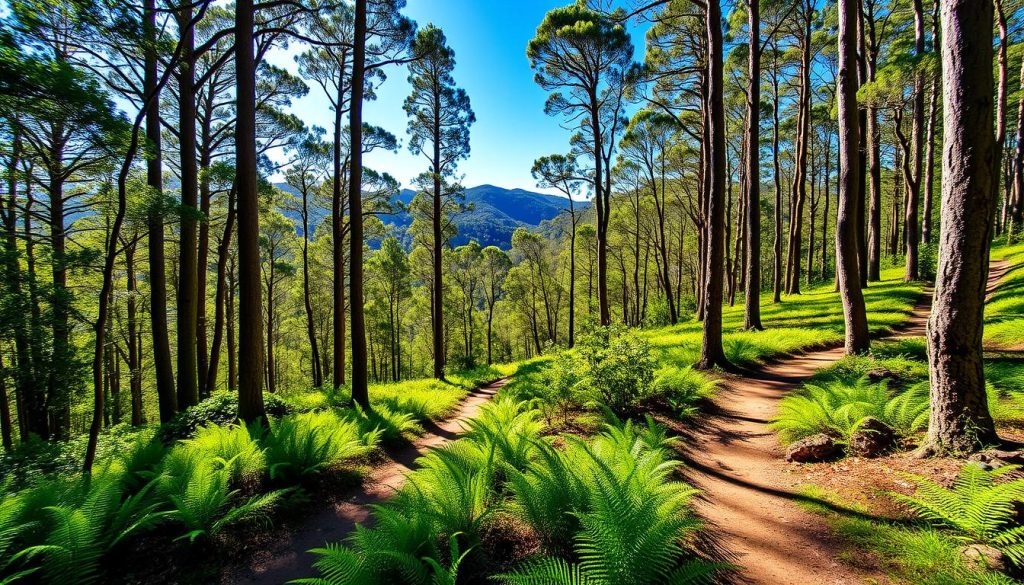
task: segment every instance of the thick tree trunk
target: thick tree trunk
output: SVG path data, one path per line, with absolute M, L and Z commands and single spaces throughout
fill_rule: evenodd
M 198 165 L 196 157 L 196 113 L 194 79 L 194 68 L 195 58 L 193 54 L 194 36 L 191 28 L 188 24 L 192 17 L 192 7 L 186 7 L 177 15 L 181 32 L 182 56 L 178 79 L 179 130 L 181 194 L 181 207 L 177 303 L 177 396 L 178 408 L 182 410 L 198 403 L 196 336 L 197 298 L 197 228 L 196 215 L 198 211 Z
M 906 281 L 919 280 L 919 249 L 920 233 L 919 210 L 925 119 L 924 75 L 918 71 L 914 79 L 914 92 L 910 149 L 904 163 L 907 188 L 907 202 L 904 219 L 906 260 L 904 277 Z M 922 57 L 925 52 L 925 26 L 922 0 L 914 0 L 915 44 L 915 54 Z
M 721 27 L 721 9 L 719 0 L 707 0 L 706 27 L 708 46 L 709 115 L 710 127 L 710 173 L 708 179 L 708 268 L 705 280 L 705 304 L 701 358 L 697 365 L 700 369 L 709 369 L 715 366 L 728 366 L 722 343 L 722 309 L 725 203 L 725 119 L 723 97 L 723 37 Z
M 989 249 L 995 210 L 996 154 L 993 134 L 992 3 L 969 0 L 944 0 L 942 4 L 942 52 L 944 125 L 942 200 L 943 220 L 941 224 L 939 261 L 932 310 L 927 333 L 931 394 L 931 409 L 927 451 L 960 453 L 972 451 L 999 440 L 988 408 L 984 377 L 982 344 L 984 301 L 988 273 Z
M 839 0 L 839 71 L 837 81 L 837 94 L 839 118 L 840 158 L 840 187 L 836 235 L 837 273 L 839 287 L 843 303 L 845 327 L 845 347 L 847 354 L 861 354 L 869 350 L 869 341 L 866 314 L 860 279 L 857 220 L 859 189 L 858 181 L 861 160 L 858 151 L 859 141 L 859 118 L 856 95 L 858 78 L 856 57 L 858 8 L 856 0 Z
M 257 176 L 255 87 L 254 28 L 254 9 L 252 0 L 238 0 L 235 13 L 236 44 L 235 49 L 237 117 L 236 128 L 236 176 L 238 231 L 239 316 L 239 357 L 238 370 L 239 418 L 245 422 L 265 418 L 263 395 L 263 374 L 262 287 L 260 282 L 259 211 Z

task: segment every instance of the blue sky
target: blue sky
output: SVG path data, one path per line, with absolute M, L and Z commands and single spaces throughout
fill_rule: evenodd
M 570 133 L 559 126 L 559 120 L 545 115 L 543 109 L 547 94 L 536 85 L 526 55 L 526 46 L 548 9 L 569 4 L 570 0 L 410 0 L 404 12 L 423 26 L 431 22 L 443 29 L 456 55 L 455 80 L 469 94 L 477 120 L 471 131 L 471 156 L 458 167 L 465 186 L 491 184 L 507 188 L 537 189 L 530 173 L 533 160 L 542 155 L 567 151 Z M 386 128 L 402 140 L 400 153 L 373 153 L 366 158 L 366 165 L 393 175 L 406 187 L 426 166 L 426 161 L 410 154 L 406 146 L 406 119 L 402 104 L 409 91 L 404 68 L 388 70 L 388 80 L 378 91 L 378 100 L 366 104 L 364 115 L 366 122 Z M 311 84 L 310 94 L 295 104 L 294 112 L 308 124 L 330 128 L 333 121 L 328 102 L 315 84 Z M 295 70 L 293 56 L 297 47 L 294 43 L 290 51 L 276 51 L 267 57 L 275 64 Z M 633 29 L 637 60 L 643 55 L 643 34 Z

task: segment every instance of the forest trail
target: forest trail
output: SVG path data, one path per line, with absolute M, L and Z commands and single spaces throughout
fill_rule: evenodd
M 423 423 L 425 433 L 410 444 L 386 452 L 387 462 L 370 469 L 359 485 L 332 504 L 324 506 L 287 530 L 275 532 L 275 540 L 253 548 L 253 554 L 242 567 L 230 567 L 222 574 L 221 584 L 237 584 L 279 585 L 293 579 L 313 576 L 312 564 L 317 557 L 308 550 L 330 543 L 341 543 L 357 524 L 366 522 L 370 513 L 370 505 L 382 502 L 404 485 L 407 474 L 415 468 L 415 460 L 432 448 L 438 447 L 457 438 L 464 431 L 464 423 L 478 415 L 481 407 L 492 399 L 501 387 L 508 383 L 509 378 L 503 378 L 478 388 L 467 395 L 460 403 L 452 416 L 437 423 L 431 422 Z
M 779 401 L 822 367 L 843 357 L 844 348 L 838 347 L 797 356 L 727 379 L 716 400 L 720 411 L 709 418 L 683 448 L 689 481 L 703 492 L 695 505 L 698 512 L 713 528 L 715 544 L 731 562 L 739 566 L 738 582 L 754 585 L 858 585 L 883 576 L 855 569 L 840 561 L 841 545 L 830 532 L 823 518 L 801 507 L 799 503 L 807 499 L 798 491 L 802 482 L 784 460 L 784 449 L 768 423 L 777 412 Z M 927 290 L 907 321 L 892 337 L 923 336 L 930 311 L 931 295 Z M 991 263 L 987 290 L 990 295 L 1009 267 L 1005 261 Z

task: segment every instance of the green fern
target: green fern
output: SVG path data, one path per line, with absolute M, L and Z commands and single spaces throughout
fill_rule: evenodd
M 493 448 L 495 458 L 499 465 L 508 466 L 517 469 L 522 469 L 530 462 L 535 450 L 535 441 L 539 436 L 544 427 L 537 410 L 527 409 L 527 402 L 518 402 L 508 399 L 499 399 L 482 407 L 479 415 L 466 423 L 467 430 L 465 438 Z
M 231 482 L 235 485 L 239 485 L 247 479 L 257 477 L 263 474 L 267 466 L 265 454 L 258 441 L 263 432 L 262 428 L 257 424 L 251 427 L 242 425 L 219 425 L 211 423 L 199 428 L 193 438 L 183 441 L 180 447 L 193 449 L 202 454 L 201 458 L 229 462 L 228 471 Z
M 1024 479 L 1001 480 L 1008 474 L 1018 469 L 1018 466 L 1005 466 L 989 471 L 968 463 L 962 468 L 950 490 L 924 477 L 909 475 L 918 485 L 913 495 L 891 494 L 895 499 L 908 507 L 914 514 L 932 524 L 950 531 L 953 537 L 963 542 L 988 544 L 1000 550 L 1016 565 L 1024 566 L 1024 527 L 1018 524 L 1015 517 L 1017 508 L 1024 500 Z
M 360 436 L 358 423 L 344 420 L 332 412 L 313 412 L 296 415 L 289 415 L 273 422 L 263 441 L 271 477 L 296 479 L 319 472 L 342 461 L 366 454 L 376 446 L 380 436 L 379 430 Z
M 862 377 L 852 384 L 842 380 L 836 380 L 819 385 L 807 384 L 801 392 L 787 396 L 781 402 L 778 415 L 773 419 L 772 426 L 778 432 L 783 442 L 790 443 L 814 434 L 825 433 L 847 440 L 865 418 L 871 417 L 886 423 L 902 436 L 910 435 L 925 428 L 928 420 L 928 389 L 926 384 L 918 384 L 905 391 L 893 394 L 889 391 L 886 379 L 872 384 L 867 377 Z

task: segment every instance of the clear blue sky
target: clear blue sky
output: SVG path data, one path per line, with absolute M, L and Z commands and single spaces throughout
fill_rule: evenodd
M 558 119 L 545 116 L 543 109 L 547 94 L 536 85 L 526 55 L 526 46 L 548 9 L 572 3 L 567 0 L 410 0 L 404 12 L 422 27 L 431 22 L 443 29 L 456 55 L 455 80 L 469 94 L 477 120 L 471 130 L 471 156 L 458 167 L 467 187 L 486 183 L 508 188 L 537 189 L 529 171 L 533 160 L 542 155 L 567 151 L 570 133 L 560 127 Z M 401 105 L 409 92 L 405 69 L 396 67 L 388 71 L 388 80 L 378 91 L 378 99 L 367 104 L 364 115 L 366 122 L 386 128 L 402 140 L 402 148 L 398 154 L 374 153 L 367 157 L 366 164 L 377 170 L 390 173 L 406 186 L 426 167 L 426 161 L 413 156 L 407 149 L 406 117 Z M 294 110 L 306 123 L 330 129 L 333 120 L 328 103 L 317 85 L 311 83 L 310 94 L 297 103 Z M 268 56 L 273 63 L 295 70 L 293 56 L 299 47 L 294 44 L 289 51 L 278 51 Z M 643 56 L 643 33 L 634 28 L 632 32 L 638 60 Z

